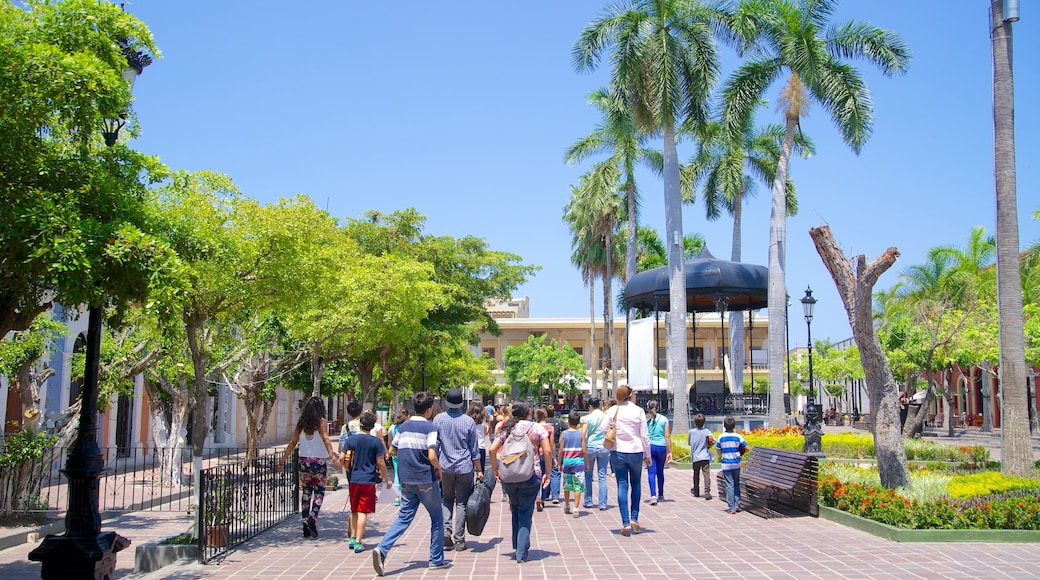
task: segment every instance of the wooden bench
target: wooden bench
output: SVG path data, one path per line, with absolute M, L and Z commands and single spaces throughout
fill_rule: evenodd
M 783 517 L 805 513 L 818 518 L 817 486 L 818 459 L 808 454 L 755 446 L 749 453 L 740 474 L 741 509 L 766 518 Z M 717 484 L 720 498 L 725 498 L 726 484 L 721 469 L 717 474 Z

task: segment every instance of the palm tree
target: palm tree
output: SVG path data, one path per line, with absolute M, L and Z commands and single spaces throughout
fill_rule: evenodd
M 1002 407 L 1002 474 L 1037 478 L 1029 439 L 1026 378 L 1023 306 L 1021 286 L 1014 130 L 1014 87 L 1012 71 L 1012 19 L 1004 19 L 1002 0 L 991 0 L 991 37 L 994 69 L 993 84 L 994 150 L 995 172 L 998 308 L 1000 351 L 1000 372 L 1004 403 Z
M 686 299 L 682 247 L 676 242 L 682 235 L 680 175 L 676 143 L 676 129 L 691 119 L 706 120 L 709 94 L 718 74 L 718 58 L 711 25 L 721 22 L 721 13 L 690 0 L 636 0 L 622 4 L 612 5 L 584 28 L 572 51 L 574 66 L 580 72 L 591 72 L 596 69 L 604 53 L 608 51 L 611 67 L 610 98 L 631 112 L 637 127 L 643 132 L 661 135 L 663 142 L 663 173 L 670 290 L 669 294 L 670 306 L 667 345 L 669 364 L 669 382 L 673 389 L 676 430 L 683 433 L 688 427 L 686 384 Z
M 616 337 L 614 331 L 612 308 L 612 286 L 618 253 L 614 236 L 621 204 L 617 186 L 619 176 L 617 167 L 605 162 L 596 165 L 592 171 L 582 176 L 577 187 L 572 188 L 572 197 L 564 211 L 564 219 L 570 224 L 575 236 L 572 245 L 576 251 L 571 262 L 585 264 L 589 269 L 597 272 L 603 283 L 604 301 L 604 343 L 609 345 L 613 385 L 616 390 L 617 372 L 613 354 L 616 350 Z
M 621 172 L 623 189 L 625 193 L 625 215 L 627 222 L 626 266 L 624 279 L 628 280 L 636 273 L 637 221 L 639 198 L 634 171 L 639 164 L 648 167 L 659 175 L 663 169 L 663 157 L 660 151 L 646 146 L 650 138 L 649 134 L 638 130 L 630 112 L 613 100 L 607 90 L 601 88 L 589 94 L 589 102 L 598 108 L 602 116 L 602 121 L 593 132 L 575 142 L 565 153 L 565 161 L 573 165 L 594 155 L 607 153 L 609 163 L 615 164 Z
M 858 153 L 871 133 L 873 112 L 869 90 L 857 70 L 843 61 L 847 58 L 862 58 L 876 65 L 887 76 L 906 71 L 910 61 L 909 50 L 899 36 L 864 22 L 852 21 L 827 28 L 838 0 L 744 0 L 734 19 L 734 29 L 743 35 L 753 57 L 742 65 L 724 87 L 724 123 L 733 131 L 746 126 L 766 89 L 785 72 L 789 76 L 779 98 L 785 121 L 785 133 L 772 187 L 772 204 L 769 241 L 769 301 L 769 361 L 783 360 L 785 346 L 774 337 L 783 336 L 786 299 L 785 261 L 786 193 L 788 166 L 800 120 L 812 100 L 822 105 L 831 117 L 847 145 Z M 770 421 L 775 424 L 783 423 L 783 372 L 780 365 L 770 364 Z
M 589 102 L 598 108 L 603 119 L 592 133 L 578 140 L 565 152 L 565 162 L 575 164 L 593 155 L 606 153 L 610 156 L 606 162 L 617 167 L 622 177 L 626 202 L 624 214 L 627 220 L 626 264 L 623 280 L 629 280 L 636 272 L 635 247 L 635 238 L 639 201 L 635 178 L 636 165 L 642 164 L 660 174 L 662 170 L 663 160 L 661 152 L 645 146 L 651 135 L 638 130 L 629 111 L 610 98 L 607 89 L 598 89 L 590 94 Z M 617 353 L 611 340 L 612 388 L 617 389 L 616 379 Z M 630 314 L 625 317 L 630 323 Z M 609 333 L 614 333 L 612 324 Z
M 718 220 L 724 208 L 733 218 L 731 260 L 738 263 L 741 259 L 741 217 L 744 200 L 756 193 L 756 178 L 767 184 L 773 183 L 780 155 L 784 131 L 782 126 L 774 123 L 756 131 L 748 125 L 736 134 L 729 134 L 722 123 L 712 121 L 702 129 L 696 153 L 684 168 L 684 182 L 690 184 L 689 195 L 684 195 L 684 201 L 692 197 L 693 188 L 701 185 L 707 220 Z M 733 363 L 734 382 L 733 391 L 739 394 L 743 389 L 744 349 L 744 325 L 742 312 L 730 312 L 730 357 Z M 794 215 L 798 212 L 794 185 L 789 178 L 786 185 L 787 215 Z M 795 141 L 796 152 L 806 158 L 815 153 L 813 143 L 801 137 Z

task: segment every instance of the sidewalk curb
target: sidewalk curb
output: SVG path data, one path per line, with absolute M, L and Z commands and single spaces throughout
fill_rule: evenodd
M 40 541 L 49 534 L 62 534 L 65 530 L 65 522 L 63 517 L 62 519 L 55 521 L 33 528 L 20 528 L 4 535 L 0 536 L 0 550 L 4 550 L 27 543 L 36 543 Z

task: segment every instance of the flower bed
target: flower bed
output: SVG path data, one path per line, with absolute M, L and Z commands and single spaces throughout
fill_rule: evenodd
M 1040 530 L 1040 500 L 1037 496 L 1040 480 L 1010 477 L 989 471 L 957 476 L 931 474 L 924 468 L 913 473 L 914 484 L 909 491 L 885 489 L 875 482 L 876 472 L 869 469 L 851 469 L 847 467 L 827 466 L 820 475 L 820 504 L 875 521 L 906 529 L 982 529 L 1005 530 Z

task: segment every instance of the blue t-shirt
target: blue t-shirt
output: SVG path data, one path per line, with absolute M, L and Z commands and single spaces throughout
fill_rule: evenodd
M 363 433 L 349 436 L 346 442 L 346 449 L 354 451 L 349 474 L 350 483 L 374 484 L 378 482 L 377 462 L 384 453 L 383 443 L 374 435 Z
M 665 434 L 665 429 L 668 424 L 668 418 L 660 414 L 655 414 L 654 419 L 648 419 L 647 423 L 649 436 L 649 444 L 655 446 L 667 446 L 667 442 Z
M 722 470 L 733 470 L 741 468 L 741 455 L 747 449 L 747 445 L 742 435 L 734 432 L 723 432 L 719 437 L 716 443 L 716 447 L 721 455 L 721 466 Z
M 437 430 L 431 422 L 420 416 L 414 416 L 400 424 L 398 432 L 393 439 L 392 446 L 397 449 L 399 480 L 401 484 L 410 484 L 415 485 L 433 483 L 436 479 L 436 473 L 429 459 L 428 450 L 437 448 Z

